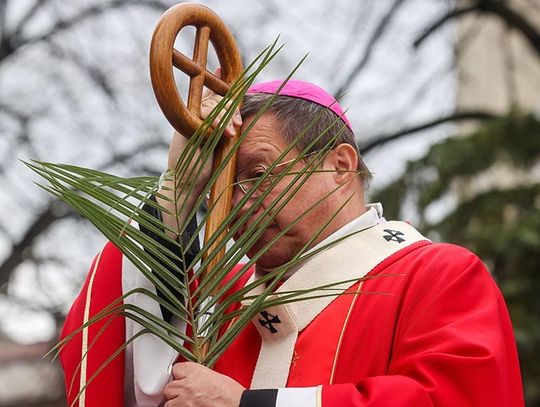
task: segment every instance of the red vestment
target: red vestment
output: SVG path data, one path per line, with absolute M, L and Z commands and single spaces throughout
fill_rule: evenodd
M 520 375 L 513 333 L 505 305 L 497 286 L 478 258 L 463 248 L 451 245 L 418 242 L 398 251 L 375 266 L 364 280 L 349 287 L 347 291 L 330 302 L 298 335 L 286 382 L 287 387 L 314 387 L 317 401 L 326 406 L 522 406 L 523 402 Z M 261 333 L 272 328 L 279 332 L 281 326 L 271 314 L 257 318 L 240 335 L 216 364 L 215 369 L 235 379 L 246 387 L 250 386 L 261 348 Z M 100 266 L 93 270 L 68 316 L 63 336 L 80 326 L 86 308 L 85 299 L 98 295 L 100 299 L 97 309 L 119 297 L 121 255 L 115 247 L 109 244 L 101 256 Z M 85 398 L 87 406 L 122 406 L 123 388 L 123 352 L 87 388 Z M 97 366 L 121 346 L 124 336 L 122 317 L 117 317 L 102 333 L 89 353 L 86 377 L 90 377 Z M 62 353 L 67 387 L 75 376 L 70 402 L 77 394 L 81 380 L 76 371 L 81 357 L 81 334 Z M 101 324 L 89 327 L 89 342 L 100 329 Z

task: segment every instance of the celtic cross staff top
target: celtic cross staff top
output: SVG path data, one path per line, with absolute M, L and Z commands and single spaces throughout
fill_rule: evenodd
M 150 53 L 150 71 L 153 88 L 160 107 L 169 122 L 178 132 L 187 137 L 191 137 L 202 123 L 200 116 L 201 100 L 204 86 L 223 96 L 235 80 L 239 78 L 243 70 L 238 48 L 232 35 L 219 17 L 207 7 L 197 4 L 183 3 L 172 7 L 162 16 L 155 29 L 152 39 Z M 236 154 L 228 162 L 212 187 L 209 207 L 213 208 L 205 225 L 205 244 L 214 234 L 230 212 L 233 192 L 232 186 L 235 176 Z M 175 40 L 182 28 L 193 25 L 196 29 L 193 60 L 174 49 Z M 233 148 L 239 136 L 239 129 L 235 138 L 223 138 L 214 152 L 213 169 L 218 168 Z M 178 91 L 174 76 L 174 68 L 178 68 L 190 77 L 189 91 L 187 105 L 182 100 Z M 209 43 L 214 47 L 221 69 L 221 79 L 208 71 L 206 66 Z M 225 250 L 224 246 L 209 264 L 208 272 L 200 278 L 205 278 L 222 258 Z M 214 245 L 219 245 L 219 238 Z
M 188 137 L 192 135 L 201 124 L 200 107 L 203 85 L 224 96 L 232 83 L 241 75 L 243 68 L 237 45 L 231 33 L 220 18 L 211 10 L 204 6 L 197 4 L 183 3 L 172 7 L 162 16 L 155 29 L 152 39 L 150 53 L 150 70 L 153 88 L 160 106 L 164 114 L 173 127 L 182 134 Z M 181 29 L 187 26 L 193 26 L 197 29 L 192 60 L 174 48 L 174 43 Z M 190 76 L 190 82 L 187 106 L 182 100 L 178 92 L 173 71 L 174 66 Z M 206 65 L 209 42 L 214 46 L 221 68 L 222 80 L 207 70 Z

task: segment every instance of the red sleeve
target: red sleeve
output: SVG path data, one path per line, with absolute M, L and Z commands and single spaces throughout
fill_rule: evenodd
M 520 406 L 524 404 L 515 342 L 510 321 L 503 298 L 493 280 L 479 259 L 463 249 L 447 245 L 448 250 L 440 251 L 427 260 L 425 266 L 411 278 L 403 296 L 387 375 L 367 378 L 354 384 L 337 384 L 322 387 L 322 406 L 476 406 Z

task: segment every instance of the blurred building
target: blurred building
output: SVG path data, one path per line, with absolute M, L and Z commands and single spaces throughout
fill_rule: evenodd
M 457 110 L 483 110 L 499 113 L 506 113 L 511 106 L 516 105 L 540 112 L 540 57 L 522 35 L 514 29 L 508 27 L 500 17 L 473 13 L 469 13 L 458 20 L 456 57 L 458 81 L 457 98 Z M 536 27 L 540 27 L 540 0 L 509 0 L 505 3 L 522 14 Z M 458 0 L 464 6 L 472 2 L 465 0 Z
M 508 26 L 502 17 L 490 14 L 472 12 L 459 18 L 456 25 L 457 37 L 455 53 L 457 82 L 456 111 L 477 111 L 503 115 L 515 107 L 540 114 L 540 55 L 533 48 L 521 32 L 514 28 Z M 505 189 L 520 185 L 537 183 L 540 178 L 540 167 L 536 166 L 526 171 L 508 167 L 499 163 L 463 184 L 457 185 L 456 191 L 462 199 L 470 198 L 478 193 L 492 188 Z M 540 0 L 509 0 L 504 3 L 522 16 L 540 32 Z M 479 123 L 468 122 L 458 125 L 458 134 L 467 134 L 474 130 Z M 458 7 L 465 7 L 473 3 L 467 0 L 457 0 Z
M 65 406 L 63 384 L 63 376 L 58 364 L 51 362 L 50 358 L 43 359 L 43 355 L 49 351 L 52 345 L 50 342 L 27 345 L 14 342 L 5 337 L 0 335 L 0 407 L 56 407 Z

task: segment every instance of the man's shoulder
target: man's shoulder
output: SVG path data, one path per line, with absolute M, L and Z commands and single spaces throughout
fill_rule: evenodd
M 370 273 L 371 275 L 384 274 L 398 274 L 410 279 L 425 279 L 437 281 L 442 281 L 455 278 L 455 277 L 464 273 L 479 273 L 484 274 L 486 278 L 492 279 L 481 259 L 475 254 L 467 248 L 455 244 L 447 243 L 436 243 L 428 241 L 422 241 L 402 249 L 385 259 Z
M 481 261 L 478 256 L 468 249 L 462 246 L 450 243 L 442 243 L 432 242 L 431 244 L 423 245 L 417 248 L 414 253 L 415 256 L 420 258 L 425 261 L 436 262 L 444 264 L 468 264 Z
M 459 281 L 464 283 L 469 282 L 471 286 L 482 286 L 486 289 L 496 288 L 495 281 L 480 258 L 467 248 L 449 243 L 429 243 L 414 247 L 405 254 L 391 262 L 379 272 L 383 273 L 394 272 L 400 273 L 409 281 L 405 284 L 409 289 L 422 287 L 432 289 L 437 287 L 441 289 Z

